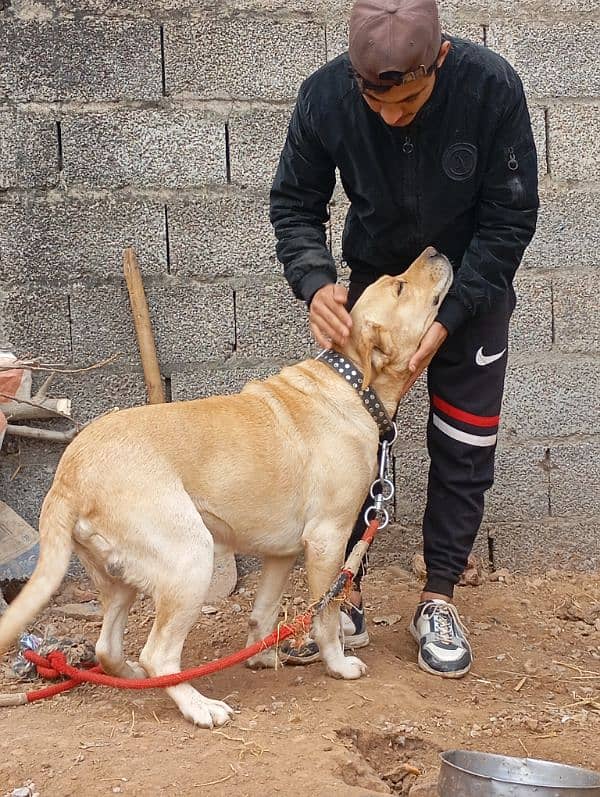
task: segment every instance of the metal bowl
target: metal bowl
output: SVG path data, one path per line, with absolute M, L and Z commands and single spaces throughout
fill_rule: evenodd
M 600 797 L 600 774 L 592 771 L 542 760 L 519 758 L 468 751 L 452 750 L 443 753 L 438 785 L 439 797 L 534 797 Z

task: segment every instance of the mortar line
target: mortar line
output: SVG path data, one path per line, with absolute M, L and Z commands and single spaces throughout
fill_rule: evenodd
M 230 144 L 229 127 L 229 123 L 225 121 L 225 146 L 226 168 L 226 180 L 228 184 L 231 184 L 231 155 Z
M 57 147 L 58 169 L 59 173 L 63 171 L 63 156 L 62 135 L 61 122 L 57 120 L 56 124 L 57 138 Z
M 67 309 L 69 329 L 70 358 L 72 363 L 74 359 L 73 340 L 72 318 L 71 305 L 71 297 L 70 293 L 67 293 Z
M 172 378 L 167 376 L 164 377 L 165 398 L 168 403 L 172 402 Z
M 164 34 L 164 27 L 161 23 L 160 28 L 160 40 L 161 62 L 161 72 L 162 94 L 163 96 L 167 96 L 166 85 L 166 66 L 165 57 Z
M 544 106 L 545 141 L 546 145 L 546 149 L 545 154 L 547 174 L 551 176 L 550 155 L 550 132 L 549 113 L 549 109 Z
M 171 264 L 170 241 L 169 233 L 168 212 L 168 207 L 165 203 L 164 208 L 165 230 L 166 263 L 167 274 L 171 274 Z
M 233 326 L 234 332 L 233 353 L 237 352 L 238 345 L 237 324 L 237 293 L 235 289 L 233 289 Z

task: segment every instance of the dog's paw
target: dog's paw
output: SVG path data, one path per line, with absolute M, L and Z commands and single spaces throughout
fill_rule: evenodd
M 147 672 L 138 662 L 130 660 L 126 660 L 126 665 L 128 674 L 122 676 L 132 679 L 144 679 L 148 678 Z
M 230 720 L 234 713 L 233 709 L 224 702 L 206 698 L 198 693 L 190 700 L 186 701 L 185 705 L 180 705 L 181 710 L 185 718 L 194 724 L 204 728 L 210 728 L 222 726 Z
M 246 661 L 246 666 L 252 669 L 271 668 L 275 669 L 279 666 L 281 666 L 281 662 L 278 662 L 277 651 L 273 648 L 262 652 L 252 657 Z
M 332 677 L 349 680 L 358 679 L 367 673 L 367 665 L 360 659 L 354 656 L 348 656 L 343 658 L 333 666 L 327 666 L 328 672 Z

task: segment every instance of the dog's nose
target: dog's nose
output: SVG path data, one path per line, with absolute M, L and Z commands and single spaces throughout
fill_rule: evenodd
M 430 247 L 427 247 L 424 253 L 425 256 L 431 259 L 438 256 L 438 251 L 432 246 L 428 246 Z

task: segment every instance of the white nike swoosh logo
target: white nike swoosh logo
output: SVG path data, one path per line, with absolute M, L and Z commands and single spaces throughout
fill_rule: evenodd
M 486 366 L 499 359 L 503 356 L 506 351 L 506 348 L 499 353 L 487 356 L 483 354 L 483 347 L 480 347 L 476 354 L 475 359 L 477 365 L 482 366 Z

